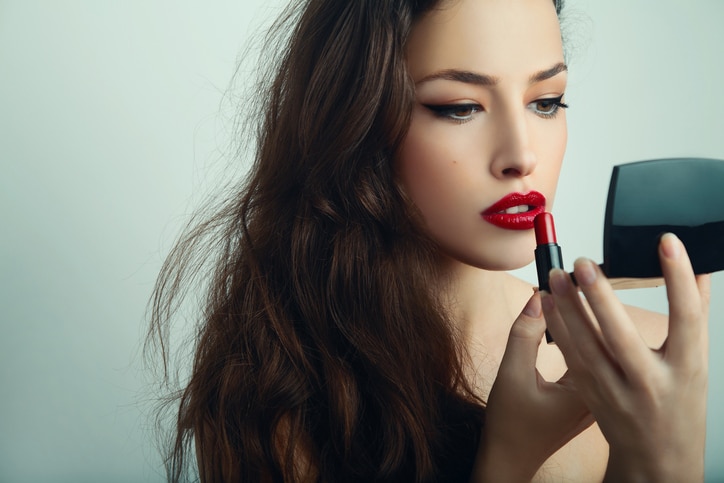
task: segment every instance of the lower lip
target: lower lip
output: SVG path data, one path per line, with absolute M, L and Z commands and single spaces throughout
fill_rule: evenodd
M 545 208 L 544 206 L 538 206 L 532 210 L 524 213 L 509 214 L 503 213 L 483 214 L 482 216 L 484 220 L 498 227 L 509 230 L 529 230 L 534 228 L 534 220 L 537 215 L 544 212 Z

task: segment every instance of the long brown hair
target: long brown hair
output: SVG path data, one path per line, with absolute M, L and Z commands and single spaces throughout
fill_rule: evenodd
M 148 350 L 160 349 L 165 371 L 169 362 L 168 331 L 175 308 L 211 251 L 215 258 L 194 348 L 195 355 L 189 380 L 175 398 L 176 425 L 167 455 L 169 480 L 183 480 L 194 444 L 201 481 L 431 481 L 470 468 L 485 410 L 463 376 L 463 350 L 437 296 L 436 250 L 395 181 L 392 157 L 406 134 L 415 89 L 407 73 L 403 49 L 414 20 L 435 6 L 439 0 L 310 0 L 287 11 L 275 30 L 292 29 L 268 87 L 258 94 L 264 115 L 257 130 L 258 148 L 246 182 L 213 217 L 189 230 L 167 259 L 154 292 Z

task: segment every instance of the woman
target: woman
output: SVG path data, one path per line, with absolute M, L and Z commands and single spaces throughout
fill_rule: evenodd
M 547 0 L 423 0 L 357 1 L 309 0 L 288 16 L 292 32 L 272 83 L 262 97 L 258 149 L 247 183 L 218 216 L 191 232 L 168 260 L 155 294 L 153 330 L 162 335 L 184 281 L 194 275 L 194 254 L 208 250 L 203 237 L 214 230 L 219 251 L 198 336 L 192 375 L 180 397 L 175 442 L 169 461 L 171 480 L 180 479 L 193 440 L 201 481 L 511 481 L 690 480 L 702 477 L 706 382 L 707 277 L 695 279 L 679 240 L 663 236 L 660 251 L 670 297 L 669 337 L 661 316 L 619 305 L 601 273 L 587 260 L 576 261 L 575 272 L 590 306 L 584 304 L 564 272 L 551 273 L 552 294 L 533 294 L 532 286 L 504 272 L 530 263 L 535 243 L 528 213 L 551 208 L 566 141 L 565 102 L 566 70 L 558 21 L 561 4 Z M 546 321 L 559 346 L 540 344 Z

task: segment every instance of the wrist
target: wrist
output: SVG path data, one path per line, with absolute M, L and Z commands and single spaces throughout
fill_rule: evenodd
M 677 452 L 643 455 L 632 452 L 615 452 L 612 447 L 609 455 L 609 459 L 604 482 L 628 483 L 649 482 L 654 481 L 662 483 L 694 482 L 700 482 L 704 480 L 704 450 L 688 451 L 683 454 Z

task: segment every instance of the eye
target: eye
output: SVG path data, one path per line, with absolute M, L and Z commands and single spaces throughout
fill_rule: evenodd
M 435 105 L 424 104 L 424 106 L 434 113 L 434 115 L 441 118 L 449 119 L 456 122 L 461 123 L 469 121 L 473 118 L 474 114 L 483 110 L 480 105 L 468 103 L 468 104 Z
M 560 97 L 539 99 L 530 104 L 529 106 L 534 112 L 536 114 L 544 118 L 553 118 L 558 112 L 560 108 L 568 108 L 568 105 L 562 102 L 563 95 L 559 96 Z

